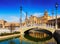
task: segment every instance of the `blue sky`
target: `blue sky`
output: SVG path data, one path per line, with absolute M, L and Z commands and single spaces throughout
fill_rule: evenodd
M 55 3 L 58 2 L 58 14 L 60 14 L 60 0 L 0 0 L 0 19 L 3 19 L 9 21 L 15 21 L 19 20 L 20 16 L 20 7 L 22 4 L 23 10 L 23 15 L 22 15 L 24 20 L 25 16 L 25 12 L 28 12 L 28 16 L 33 15 L 42 16 L 44 12 L 44 11 L 46 8 L 48 12 L 51 17 L 51 13 L 53 9 L 55 14 L 56 9 L 55 11 Z

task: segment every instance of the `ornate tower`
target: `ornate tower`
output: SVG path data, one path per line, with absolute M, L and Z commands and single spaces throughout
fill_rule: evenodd
M 20 28 L 22 25 L 22 6 L 20 6 Z
M 27 12 L 26 13 L 26 17 L 25 20 L 27 26 L 28 23 Z
M 28 19 L 27 16 L 27 11 L 26 14 L 26 21 Z
M 52 20 L 54 19 L 54 11 L 52 9 Z M 54 24 L 54 22 L 52 21 L 52 27 Z
M 44 16 L 48 16 L 48 14 L 47 10 L 45 10 L 44 15 Z

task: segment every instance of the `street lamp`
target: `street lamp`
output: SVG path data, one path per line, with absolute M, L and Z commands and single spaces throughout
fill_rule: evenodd
M 55 6 L 56 10 L 56 30 L 57 28 L 57 12 L 58 4 L 57 1 Z

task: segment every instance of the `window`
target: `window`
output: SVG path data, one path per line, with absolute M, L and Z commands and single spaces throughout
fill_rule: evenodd
M 2 24 L 0 24 L 0 28 L 2 28 Z

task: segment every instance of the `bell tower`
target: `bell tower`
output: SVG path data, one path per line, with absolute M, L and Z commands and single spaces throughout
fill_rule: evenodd
M 26 13 L 26 17 L 25 20 L 27 26 L 28 23 L 27 12 Z
M 44 16 L 48 16 L 48 14 L 47 10 L 45 10 L 44 15 Z
M 26 21 L 28 19 L 27 16 L 27 11 L 26 14 L 26 19 L 25 17 Z
M 22 25 L 22 6 L 20 6 L 20 28 Z

